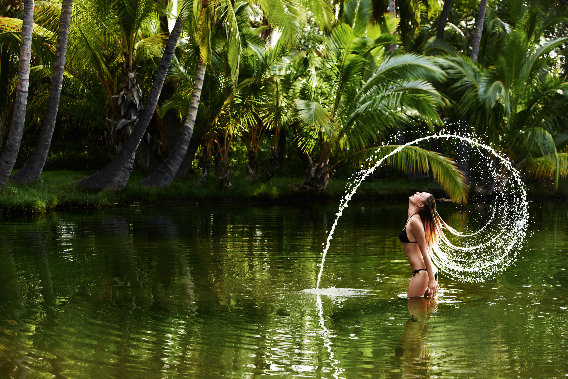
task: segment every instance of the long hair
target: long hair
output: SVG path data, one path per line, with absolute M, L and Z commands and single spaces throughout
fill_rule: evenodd
M 418 211 L 419 216 L 420 216 L 424 226 L 425 236 L 428 248 L 431 249 L 438 244 L 438 242 L 443 233 L 442 228 L 444 224 L 436 210 L 436 204 L 434 196 L 430 195 L 426 200 L 423 207 Z

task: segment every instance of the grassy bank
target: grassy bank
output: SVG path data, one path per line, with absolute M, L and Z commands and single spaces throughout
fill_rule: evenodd
M 282 203 L 314 201 L 334 201 L 342 197 L 347 183 L 347 179 L 332 179 L 326 192 L 311 194 L 294 191 L 294 186 L 303 181 L 301 177 L 278 177 L 264 183 L 260 183 L 237 177 L 232 180 L 233 188 L 221 189 L 214 179 L 205 184 L 198 184 L 197 177 L 191 177 L 175 182 L 167 188 L 150 188 L 139 184 L 140 177 L 134 174 L 126 188 L 119 192 L 105 190 L 97 193 L 80 190 L 73 184 L 78 180 L 88 175 L 90 172 L 57 170 L 43 172 L 40 182 L 30 185 L 18 185 L 10 182 L 0 192 L 0 213 L 5 214 L 41 214 L 59 210 L 90 210 L 129 205 L 136 202 L 149 203 L 156 203 L 175 200 L 176 201 L 204 202 L 221 200 Z M 414 180 L 403 179 L 391 180 L 384 179 L 361 184 L 356 196 L 360 198 L 395 198 L 404 199 L 413 191 L 420 189 L 440 192 L 439 187 L 428 179 Z
M 40 182 L 32 185 L 17 185 L 9 182 L 4 189 L 0 190 L 0 213 L 16 215 L 21 214 L 42 214 L 60 210 L 92 210 L 123 206 L 138 202 L 143 203 L 157 203 L 169 201 L 205 202 L 232 201 L 246 201 L 262 203 L 297 203 L 319 201 L 337 201 L 344 195 L 347 179 L 336 178 L 329 182 L 327 192 L 311 194 L 294 191 L 294 186 L 303 181 L 300 177 L 278 177 L 264 183 L 258 183 L 238 177 L 232 179 L 233 187 L 229 189 L 221 189 L 213 179 L 208 184 L 198 184 L 196 176 L 177 181 L 167 188 L 150 188 L 138 184 L 142 177 L 134 174 L 125 190 L 118 192 L 111 191 L 91 192 L 79 190 L 73 183 L 88 175 L 89 171 L 45 171 Z M 404 201 L 411 192 L 418 190 L 429 191 L 439 195 L 443 194 L 438 185 L 427 178 L 415 180 L 403 178 L 397 179 L 385 179 L 363 182 L 355 197 L 361 199 L 387 199 Z M 529 186 L 529 196 L 534 199 L 566 199 L 568 194 L 568 186 L 564 184 L 557 193 L 551 188 Z

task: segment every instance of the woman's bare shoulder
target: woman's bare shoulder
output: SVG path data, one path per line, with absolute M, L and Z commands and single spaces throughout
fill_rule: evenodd
M 424 228 L 421 218 L 418 216 L 413 216 L 409 221 L 409 225 L 413 230 L 415 229 L 419 229 L 423 230 Z

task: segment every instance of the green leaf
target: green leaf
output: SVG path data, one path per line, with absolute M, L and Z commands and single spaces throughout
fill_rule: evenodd
M 449 158 L 433 151 L 426 150 L 416 146 L 410 145 L 403 148 L 397 153 L 391 156 L 385 160 L 385 164 L 402 170 L 408 173 L 420 173 L 433 177 L 450 197 L 454 201 L 461 203 L 467 201 L 468 187 L 464 174 L 457 167 L 455 162 Z M 388 145 L 379 147 L 375 156 L 376 161 L 386 156 L 401 146 L 397 145 Z

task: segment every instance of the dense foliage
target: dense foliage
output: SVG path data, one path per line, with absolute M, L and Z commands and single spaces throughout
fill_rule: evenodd
M 46 167 L 101 169 L 127 142 L 149 97 L 166 43 L 177 18 L 183 19 L 183 30 L 151 121 L 137 145 L 136 169 L 149 176 L 169 157 L 177 161 L 163 184 L 192 172 L 204 181 L 216 178 L 222 186 L 231 186 L 231 174 L 262 182 L 278 174 L 306 177 L 296 188 L 304 191 L 324 190 L 333 175 L 346 175 L 377 148 L 392 149 L 392 135 L 399 135 L 399 142 L 460 120 L 461 133 L 470 134 L 508 154 L 525 175 L 544 184 L 559 184 L 568 174 L 568 123 L 567 40 L 568 5 L 563 1 L 488 1 L 484 13 L 478 1 L 397 1 L 391 10 L 392 1 L 366 0 L 325 1 L 321 0 L 184 1 L 168 0 L 99 0 L 74 3 L 57 122 Z M 17 170 L 33 151 L 48 106 L 61 3 L 57 0 L 35 2 L 29 97 L 23 141 L 16 165 Z M 24 1 L 5 0 L 0 8 L 0 138 L 5 150 L 18 84 L 18 65 Z M 402 171 L 420 170 L 427 175 L 437 173 L 439 182 L 454 199 L 464 197 L 463 177 L 447 154 L 415 148 L 388 163 Z M 471 56 L 476 40 L 479 44 L 479 54 Z M 449 11 L 447 19 L 440 16 L 445 5 Z M 483 29 L 475 28 L 482 12 Z M 199 68 L 204 79 L 196 80 Z M 187 112 L 197 108 L 193 118 Z

